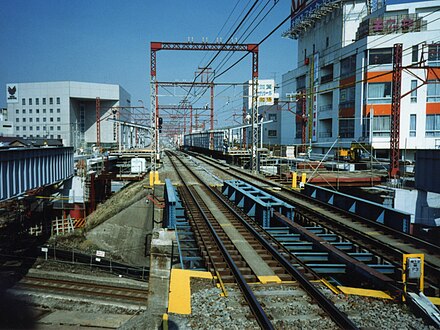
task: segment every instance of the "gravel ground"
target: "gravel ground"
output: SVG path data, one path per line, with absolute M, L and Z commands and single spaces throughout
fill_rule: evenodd
M 180 329 L 257 329 L 258 325 L 251 315 L 250 309 L 246 304 L 237 286 L 227 286 L 228 297 L 220 297 L 221 292 L 219 288 L 213 287 L 211 283 L 206 281 L 200 281 L 196 285 L 192 284 L 192 315 L 184 315 L 170 314 L 170 321 L 174 322 Z M 338 329 L 337 325 L 329 320 L 323 311 L 316 305 L 312 303 L 307 295 L 295 285 L 269 285 L 253 287 L 260 302 L 277 329 Z M 422 320 L 415 317 L 406 306 L 388 301 L 365 297 L 355 296 L 336 295 L 324 287 L 320 287 L 325 294 L 329 296 L 336 306 L 346 313 L 355 324 L 364 329 L 436 329 L 424 324 Z

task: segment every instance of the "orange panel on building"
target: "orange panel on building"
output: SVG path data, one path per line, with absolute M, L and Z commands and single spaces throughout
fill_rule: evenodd
M 340 80 L 340 87 L 347 87 L 351 86 L 355 84 L 356 78 L 355 76 L 351 76 Z
M 366 75 L 366 79 L 368 83 L 381 82 L 391 82 L 392 80 L 392 72 L 384 71 L 379 71 L 375 72 L 367 72 Z
M 426 114 L 440 114 L 440 103 L 427 103 L 426 106 Z
M 440 79 L 440 68 L 432 68 L 428 69 L 428 80 L 435 80 Z
M 364 112 L 365 115 L 369 115 L 371 110 L 372 108 L 375 116 L 387 115 L 391 115 L 391 104 L 367 104 L 364 109 L 365 109 Z

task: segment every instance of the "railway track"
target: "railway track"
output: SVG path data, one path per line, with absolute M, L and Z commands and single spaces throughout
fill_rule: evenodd
M 423 253 L 425 257 L 425 292 L 434 296 L 440 296 L 440 247 L 420 239 L 385 226 L 379 223 L 358 216 L 317 200 L 261 177 L 253 175 L 244 170 L 218 163 L 207 157 L 191 153 L 197 159 L 220 171 L 227 172 L 230 177 L 244 181 L 254 185 L 276 197 L 295 206 L 295 221 L 304 226 L 319 225 L 342 236 L 371 251 L 400 268 L 402 267 L 403 254 L 416 253 Z
M 68 297 L 70 299 L 77 297 L 82 299 L 87 298 L 109 302 L 116 302 L 126 304 L 142 306 L 146 306 L 147 302 L 147 291 L 143 289 L 137 289 L 114 285 L 92 282 L 87 282 L 83 280 L 44 278 L 36 276 L 31 276 L 27 275 L 12 288 L 16 292 L 42 292 L 45 294 L 54 294 Z
M 310 280 L 318 278 L 313 271 L 307 269 L 297 259 L 293 262 L 297 267 L 292 266 L 293 256 L 278 245 L 266 234 L 256 229 L 235 209 L 227 203 L 219 192 L 197 179 L 187 166 L 174 155 L 168 152 L 169 157 L 184 185 L 180 189 L 181 197 L 185 203 L 190 223 L 196 233 L 196 238 L 203 249 L 202 253 L 210 271 L 215 274 L 220 282 L 233 282 L 237 283 L 260 327 L 267 329 L 275 328 L 270 320 L 274 317 L 268 315 L 248 283 L 259 282 L 277 282 L 294 280 L 298 282 L 303 291 L 314 300 L 321 309 L 314 312 L 321 315 L 324 310 L 328 319 L 332 319 L 340 328 L 357 328 L 355 324 L 328 299 Z

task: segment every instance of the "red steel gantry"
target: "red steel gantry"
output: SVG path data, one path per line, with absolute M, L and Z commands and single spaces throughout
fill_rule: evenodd
M 194 43 L 190 42 L 186 43 L 176 42 L 150 42 L 150 84 L 151 106 L 151 126 L 153 127 L 151 139 L 152 147 L 154 155 L 152 159 L 152 165 L 154 172 L 156 169 L 156 164 L 159 154 L 158 131 L 158 120 L 159 116 L 158 99 L 157 66 L 156 59 L 157 51 L 161 50 L 200 51 L 215 51 L 219 52 L 226 51 L 232 52 L 239 51 L 243 51 L 252 53 L 252 129 L 252 155 L 251 168 L 254 173 L 257 169 L 257 154 L 258 132 L 257 96 L 258 74 L 258 44 L 234 44 L 212 43 Z

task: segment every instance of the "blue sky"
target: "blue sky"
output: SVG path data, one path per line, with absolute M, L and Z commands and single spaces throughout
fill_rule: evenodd
M 186 42 L 190 36 L 196 42 L 206 38 L 213 42 L 238 1 L 227 0 L 217 1 L 189 0 L 185 1 L 167 0 L 157 1 L 135 0 L 16 0 L 2 2 L 0 16 L 0 42 L 3 54 L 0 58 L 0 82 L 2 86 L 9 82 L 27 82 L 71 80 L 120 84 L 131 94 L 133 103 L 140 99 L 149 106 L 149 46 L 151 41 L 171 41 Z M 282 74 L 293 68 L 295 61 L 295 42 L 281 37 L 281 33 L 288 28 L 287 24 L 264 43 L 260 49 L 260 78 L 276 78 L 279 82 Z M 197 67 L 208 62 L 213 53 L 204 56 L 205 52 L 182 52 L 160 51 L 157 57 L 158 81 L 192 80 Z M 289 14 L 290 0 L 280 0 L 271 13 L 246 42 L 251 43 L 258 42 Z M 218 82 L 242 82 L 251 78 L 251 60 L 249 56 L 227 74 L 219 78 Z M 249 8 L 253 1 L 241 0 L 221 35 L 226 40 L 228 31 L 244 8 Z M 0 96 L 0 106 L 6 106 L 5 91 Z M 261 6 L 265 4 L 266 0 L 260 0 Z M 223 101 L 219 100 L 216 105 L 221 105 Z M 274 4 L 271 0 L 267 8 Z
M 145 0 L 3 0 L 0 13 L 0 43 L 2 47 L 0 59 L 0 86 L 12 82 L 28 82 L 69 80 L 120 84 L 131 94 L 133 106 L 141 99 L 149 108 L 149 71 L 150 59 L 149 46 L 151 41 L 169 41 L 186 42 L 190 36 L 197 43 L 206 37 L 212 43 L 225 23 L 227 23 L 220 36 L 225 41 L 238 17 L 244 17 L 243 10 L 250 7 L 254 0 L 204 0 L 188 0 L 184 1 L 170 0 L 153 1 Z M 288 27 L 289 21 L 260 47 L 259 70 L 260 78 L 275 78 L 279 83 L 283 74 L 296 66 L 296 41 L 280 37 Z M 159 51 L 157 57 L 158 81 L 191 81 L 198 66 L 206 65 L 214 53 L 192 52 Z M 290 0 L 279 0 L 273 10 L 246 42 L 257 43 L 290 13 Z M 224 93 L 220 87 L 216 91 L 216 107 L 223 112 L 233 112 L 241 107 L 241 100 L 235 99 L 238 91 L 231 88 Z M 242 82 L 251 78 L 251 60 L 250 55 L 216 82 Z M 268 2 L 266 10 L 276 1 L 272 0 L 260 0 L 258 10 Z M 0 107 L 6 106 L 6 92 L 1 92 Z M 178 101 L 163 99 L 159 103 L 172 104 Z M 223 69 L 234 62 L 241 55 L 237 54 Z M 228 17 L 237 3 L 236 9 L 227 22 Z M 212 67 L 216 68 L 219 62 L 214 62 Z

